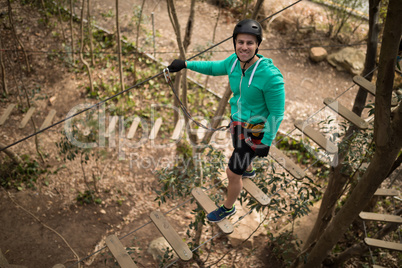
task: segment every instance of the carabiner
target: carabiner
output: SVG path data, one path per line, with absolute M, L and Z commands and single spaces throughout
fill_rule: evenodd
M 170 73 L 168 68 L 164 68 L 166 69 L 163 69 L 164 76 L 167 83 L 170 83 L 171 81 Z

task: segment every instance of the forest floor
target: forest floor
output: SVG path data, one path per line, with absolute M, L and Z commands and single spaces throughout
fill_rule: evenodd
M 63 124 L 39 134 L 39 143 L 44 154 L 46 171 L 41 175 L 32 188 L 0 190 L 0 249 L 9 263 L 29 267 L 51 267 L 58 263 L 71 267 L 78 258 L 82 258 L 103 247 L 105 236 L 115 234 L 119 237 L 129 234 L 138 228 L 142 229 L 122 239 L 123 244 L 131 250 L 141 267 L 156 267 L 156 263 L 146 251 L 150 242 L 160 236 L 153 224 L 149 224 L 149 212 L 160 209 L 164 213 L 180 204 L 182 200 L 169 201 L 160 208 L 155 200 L 157 184 L 153 171 L 162 165 L 157 161 L 166 161 L 174 156 L 175 147 L 161 148 L 154 145 L 165 141 L 161 138 L 147 142 L 138 148 L 127 150 L 123 159 L 116 148 L 105 148 L 103 157 L 97 161 L 91 160 L 87 166 L 87 174 L 95 174 L 99 179 L 97 186 L 101 191 L 101 204 L 81 205 L 76 201 L 77 193 L 85 191 L 80 159 L 64 162 L 55 143 L 60 141 Z M 280 131 L 296 136 L 293 125 L 295 119 L 304 119 L 320 110 L 316 117 L 317 122 L 327 118 L 328 111 L 321 112 L 323 98 L 342 95 L 341 100 L 348 108 L 352 105 L 357 88 L 347 91 L 353 84 L 351 74 L 338 71 L 326 62 L 312 63 L 308 56 L 308 49 L 287 49 L 298 46 L 328 46 L 333 43 L 317 33 L 296 31 L 295 21 L 302 22 L 303 26 L 319 25 L 324 22 L 322 8 L 308 1 L 304 1 L 274 19 L 266 32 L 260 51 L 267 57 L 272 58 L 274 63 L 282 72 L 286 86 L 286 115 Z M 96 102 L 86 97 L 86 76 L 84 72 L 71 72 L 71 68 L 43 52 L 61 48 L 55 42 L 55 30 L 40 23 L 42 16 L 33 10 L 20 9 L 17 17 L 18 31 L 27 50 L 40 53 L 30 53 L 30 59 L 34 64 L 32 73 L 18 81 L 9 79 L 9 91 L 16 92 L 24 87 L 37 94 L 31 100 L 37 111 L 34 116 L 35 126 L 40 126 L 49 111 L 53 108 L 58 112 L 53 122 L 61 120 L 78 104 Z M 157 30 L 156 58 L 167 64 L 178 56 L 174 34 L 168 15 L 165 1 L 146 1 L 144 12 L 147 37 L 140 39 L 142 50 L 153 54 L 150 32 L 151 11 L 155 13 L 155 26 Z M 237 267 L 281 267 L 283 263 L 268 255 L 268 238 L 263 234 L 254 239 L 255 247 L 251 249 L 236 250 L 236 255 L 229 254 L 218 264 Z M 198 1 L 196 11 L 192 41 L 188 51 L 207 48 L 219 9 L 203 1 Z M 9 144 L 34 132 L 32 125 L 19 130 L 18 125 L 24 113 L 14 111 L 0 130 L 2 144 Z M 142 1 L 136 0 L 120 1 L 120 13 L 122 33 L 131 42 L 135 40 L 135 27 L 131 19 L 134 8 L 140 6 Z M 114 0 L 95 1 L 92 7 L 97 24 L 113 32 L 114 18 L 108 15 L 109 10 L 114 11 Z M 185 236 L 184 231 L 191 221 L 194 204 L 188 204 L 168 215 L 170 221 L 179 234 Z M 232 28 L 237 20 L 230 12 L 223 12 L 216 30 L 216 42 L 231 36 Z M 115 267 L 111 254 L 103 252 L 99 255 L 92 256 L 83 263 L 92 267 Z M 35 139 L 31 138 L 13 147 L 13 151 L 20 155 L 26 154 L 36 158 Z M 211 264 L 231 247 L 226 237 L 218 237 L 215 241 L 224 247 L 208 250 Z M 233 52 L 231 39 L 217 48 L 211 59 L 223 59 Z M 180 22 L 183 29 L 189 13 L 188 1 L 176 1 Z M 223 79 L 215 78 L 209 80 L 209 88 L 218 94 L 222 94 L 227 82 Z M 268 15 L 293 1 L 265 1 L 265 8 Z M 105 70 L 97 72 L 95 76 L 97 81 L 116 81 L 117 67 L 113 73 Z M 0 115 L 9 104 L 18 102 L 17 93 L 0 100 Z M 284 220 L 275 223 L 271 222 L 261 233 L 275 232 L 288 222 Z M 202 84 L 205 78 L 195 74 L 189 75 Z M 7 11 L 5 3 L 0 10 Z M 63 26 L 67 29 L 68 25 L 66 21 Z M 13 77 L 20 76 L 14 71 Z M 14 8 L 20 7 L 14 2 Z M 0 155 L 2 162 L 5 155 Z M 230 143 L 226 135 L 226 143 Z

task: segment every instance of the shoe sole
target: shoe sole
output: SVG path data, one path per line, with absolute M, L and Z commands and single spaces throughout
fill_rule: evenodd
M 252 178 L 256 177 L 256 174 L 255 174 L 251 176 L 244 176 L 243 174 L 242 178 Z
M 228 218 L 236 213 L 238 211 L 234 211 L 234 212 L 221 219 L 222 220 L 214 221 L 210 220 L 207 218 L 208 221 L 214 223 L 218 223 L 222 221 L 227 218 Z

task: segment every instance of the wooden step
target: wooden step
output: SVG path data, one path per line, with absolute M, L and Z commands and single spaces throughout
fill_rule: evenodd
M 151 130 L 149 137 L 150 140 L 154 140 L 156 137 L 162 124 L 162 118 L 157 118 L 154 124 L 152 129 Z
M 139 117 L 135 117 L 130 127 L 129 131 L 127 135 L 127 139 L 132 139 L 134 136 L 138 127 L 140 121 L 141 121 Z
M 338 147 L 330 141 L 325 138 L 320 132 L 316 130 L 311 127 L 305 122 L 301 120 L 297 120 L 294 125 L 297 128 L 306 135 L 310 138 L 316 143 L 330 154 L 336 154 L 338 151 Z
M 376 196 L 397 196 L 399 195 L 399 191 L 398 191 L 394 189 L 377 189 L 377 191 L 373 194 Z
M 35 110 L 35 107 L 31 107 L 25 115 L 19 126 L 20 129 L 24 128 L 28 122 L 31 118 Z
M 150 215 L 151 219 L 162 234 L 168 242 L 181 260 L 187 261 L 191 259 L 193 255 L 191 250 L 189 249 L 187 245 L 173 228 L 160 211 L 153 211 Z
M 259 203 L 263 206 L 267 206 L 270 203 L 271 199 L 256 185 L 253 181 L 248 178 L 243 178 L 243 188 Z
M 213 211 L 217 208 L 215 204 L 205 193 L 201 188 L 197 187 L 192 190 L 192 194 L 196 200 L 201 206 L 207 214 Z M 220 222 L 216 223 L 223 233 L 227 234 L 231 234 L 234 230 L 234 228 L 230 221 L 227 219 L 225 219 Z
M 45 119 L 41 127 L 40 126 L 40 130 L 44 129 L 48 127 L 49 127 L 52 122 L 54 117 L 55 117 L 56 113 L 56 110 L 53 109 L 49 111 L 49 113 Z
M 136 264 L 134 262 L 127 252 L 123 246 L 121 242 L 117 237 L 116 235 L 111 235 L 107 237 L 105 241 L 107 246 L 111 252 L 112 254 L 119 264 L 121 268 L 137 268 Z
M 365 89 L 367 91 L 374 96 L 376 95 L 376 89 L 375 85 L 363 77 L 361 76 L 354 76 L 353 79 L 354 83 Z
M 331 98 L 325 98 L 324 100 L 324 104 L 340 115 L 345 119 L 357 126 L 358 128 L 363 129 L 367 129 L 369 125 L 368 123 L 356 114 L 338 102 L 338 101 Z
M 179 119 L 176 125 L 172 135 L 171 139 L 176 140 L 180 139 L 181 137 L 182 130 L 185 124 L 185 120 L 182 118 L 180 119 Z
M 15 104 L 9 104 L 2 116 L 0 118 L 0 126 L 4 124 L 10 115 L 15 106 Z
M 113 136 L 111 136 L 115 133 L 116 125 L 118 120 L 118 116 L 110 116 L 109 119 L 109 123 L 108 128 L 105 134 L 105 137 L 109 137 L 113 138 Z
M 363 220 L 382 221 L 386 222 L 390 222 L 402 224 L 402 217 L 401 217 L 397 215 L 382 214 L 369 212 L 360 212 L 359 217 Z
M 305 176 L 305 172 L 297 165 L 290 159 L 277 148 L 275 146 L 271 146 L 270 149 L 269 155 L 280 165 L 286 170 L 294 177 L 299 180 L 304 178 Z
M 250 196 L 254 198 L 259 203 L 263 206 L 267 206 L 270 203 L 271 199 L 249 178 L 242 178 L 243 186 L 243 190 L 244 190 L 250 194 Z M 226 178 L 226 173 L 224 173 L 222 179 L 220 179 L 221 183 L 226 187 L 228 186 L 228 181 Z
M 367 238 L 365 238 L 364 241 L 368 246 L 372 246 L 386 249 L 393 250 L 402 251 L 402 244 L 400 243 L 390 242 L 377 239 Z
M 372 83 L 363 77 L 361 76 L 354 76 L 353 79 L 354 83 L 355 83 L 366 90 L 367 91 L 374 96 L 376 95 L 376 88 L 375 84 Z M 393 95 L 392 99 L 391 100 L 391 106 L 395 107 L 398 103 L 398 99 Z

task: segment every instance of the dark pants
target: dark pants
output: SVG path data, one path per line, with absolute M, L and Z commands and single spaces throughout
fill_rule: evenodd
M 252 142 L 255 144 L 259 144 L 265 133 L 259 133 L 258 137 L 254 136 L 250 131 L 251 130 L 246 129 L 239 125 L 235 126 L 231 124 L 230 128 L 232 136 L 232 139 L 234 150 L 229 160 L 228 166 L 230 170 L 234 173 L 238 175 L 242 175 L 246 171 L 247 167 L 251 164 L 254 158 L 256 157 L 254 149 L 246 142 L 246 139 L 250 137 Z

